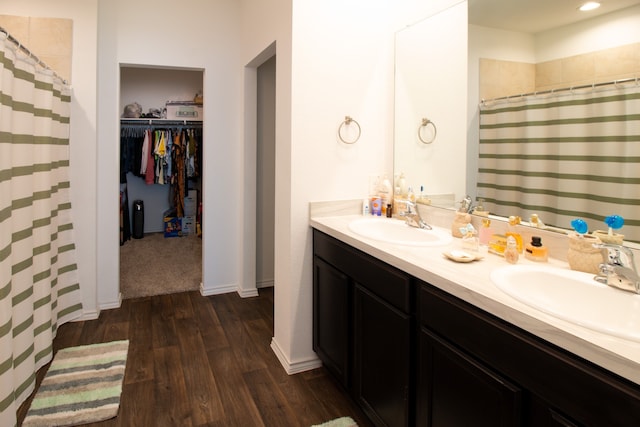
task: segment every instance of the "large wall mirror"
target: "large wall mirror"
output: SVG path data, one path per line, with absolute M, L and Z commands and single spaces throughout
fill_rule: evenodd
M 577 11 L 580 1 L 541 0 L 533 2 L 515 2 L 511 0 L 470 0 L 462 3 L 465 13 L 456 14 L 448 10 L 399 31 L 396 36 L 396 82 L 394 174 L 405 173 L 409 182 L 418 188 L 423 185 L 427 194 L 450 193 L 456 202 L 468 194 L 475 200 L 478 194 L 479 118 L 479 105 L 482 99 L 496 98 L 546 90 L 554 90 L 597 81 L 640 76 L 640 0 L 609 0 L 597 11 L 582 15 Z M 579 75 L 567 80 L 547 81 L 545 86 L 535 86 L 536 65 L 545 64 L 554 69 L 571 68 L 584 71 L 589 68 L 579 61 L 595 61 L 601 75 L 604 64 L 610 67 L 606 76 Z M 447 29 L 460 32 L 460 23 L 455 20 L 464 20 L 464 31 L 468 36 L 464 59 L 466 71 L 463 82 L 451 64 L 461 62 L 455 58 L 463 42 L 450 44 Z M 418 137 L 418 127 L 423 116 L 434 121 L 438 132 L 433 143 L 421 147 Z M 446 110 L 448 102 L 440 102 L 448 98 L 455 104 L 460 88 L 465 90 L 464 107 L 456 103 L 455 111 Z M 513 215 L 513 206 L 490 206 L 492 213 L 501 216 Z M 439 28 L 440 22 L 446 22 L 444 32 L 430 34 L 428 28 Z M 590 230 L 604 227 L 601 221 L 591 220 Z M 445 63 L 438 77 L 432 78 L 433 68 L 439 69 Z M 559 224 L 548 223 L 562 227 L 570 226 L 563 218 Z M 627 68 L 622 71 L 613 67 L 624 63 Z M 423 105 L 437 97 L 437 104 Z M 626 169 L 639 169 L 637 164 Z M 640 199 L 640 190 L 634 198 Z M 595 52 L 602 55 L 594 59 Z

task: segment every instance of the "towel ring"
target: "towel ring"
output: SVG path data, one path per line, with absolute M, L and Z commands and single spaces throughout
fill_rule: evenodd
M 437 130 L 436 126 L 434 122 L 426 118 L 422 118 L 421 123 L 421 124 L 418 129 L 417 134 L 419 140 L 424 144 L 431 144 L 435 139 L 437 134 Z M 430 124 L 433 128 L 433 137 L 429 140 L 425 140 L 422 136 L 422 131 L 421 133 L 422 128 L 426 128 Z
M 358 122 L 354 119 L 353 119 L 349 116 L 345 116 L 345 120 L 340 124 L 338 131 L 338 136 L 343 143 L 348 144 L 353 144 L 359 140 L 361 133 L 361 128 Z M 347 126 L 351 124 L 351 123 L 355 123 L 357 127 L 357 136 L 352 141 L 348 141 L 343 138 L 342 135 L 342 131 L 344 126 L 347 125 Z

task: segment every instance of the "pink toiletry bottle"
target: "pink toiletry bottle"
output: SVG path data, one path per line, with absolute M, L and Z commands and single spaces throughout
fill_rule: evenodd
M 479 241 L 480 245 L 488 246 L 488 244 L 490 240 L 493 233 L 493 232 L 490 226 L 491 224 L 491 220 L 487 218 L 483 218 L 482 221 L 482 226 L 480 227 L 479 234 Z

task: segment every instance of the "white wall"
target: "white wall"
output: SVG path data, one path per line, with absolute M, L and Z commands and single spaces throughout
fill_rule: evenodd
M 407 183 L 417 195 L 423 187 L 426 194 L 453 194 L 455 202 L 461 200 L 466 196 L 466 116 L 462 114 L 467 104 L 467 2 L 461 2 L 397 33 L 395 47 L 395 108 L 394 131 L 395 147 L 394 154 L 395 174 L 403 173 Z M 420 127 L 422 119 L 432 120 L 433 126 Z M 447 43 L 439 43 L 446 38 Z
M 625 9 L 562 28 L 541 33 L 536 35 L 536 62 L 541 62 L 597 51 L 628 44 L 640 42 L 640 4 Z
M 241 81 L 238 44 L 240 39 L 239 3 L 232 0 L 185 0 L 178 4 L 168 0 L 143 0 L 135 1 L 116 0 L 100 3 L 99 26 L 101 44 L 99 48 L 100 126 L 98 149 L 101 160 L 98 170 L 98 190 L 99 194 L 98 221 L 101 225 L 98 238 L 98 284 L 100 305 L 107 307 L 118 305 L 119 293 L 118 287 L 119 275 L 118 262 L 119 246 L 116 242 L 117 216 L 118 156 L 120 101 L 119 96 L 119 68 L 122 64 L 156 67 L 174 67 L 204 70 L 204 88 L 203 159 L 205 167 L 203 174 L 203 292 L 207 294 L 234 291 L 237 285 L 236 267 L 239 261 L 236 254 L 240 223 L 236 215 L 230 214 L 239 208 L 238 197 L 242 190 L 238 184 L 241 171 L 239 144 Z
M 78 268 L 83 304 L 83 318 L 95 318 L 98 314 L 96 286 L 96 159 L 96 97 L 97 85 L 96 81 L 97 35 L 97 0 L 58 0 L 54 2 L 47 0 L 3 0 L 0 9 L 0 13 L 21 16 L 63 18 L 73 20 L 72 83 L 70 138 L 70 156 L 71 200 L 74 212 L 74 228 L 77 242 Z
M 167 0 L 105 1 L 68 0 L 55 2 L 55 9 L 68 12 L 60 16 L 52 12 L 47 0 L 12 0 L 9 4 L 25 13 L 7 11 L 2 13 L 80 18 L 74 49 L 74 83 L 87 81 L 78 97 L 91 99 L 75 111 L 76 116 L 89 116 L 86 133 L 72 137 L 86 163 L 73 167 L 73 187 L 86 198 L 79 241 L 83 258 L 80 271 L 89 278 L 82 284 L 84 292 L 96 294 L 101 308 L 119 306 L 118 176 L 119 172 L 119 68 L 121 64 L 185 67 L 204 70 L 205 137 L 208 142 L 204 153 L 206 168 L 203 178 L 204 221 L 203 274 L 205 293 L 235 291 L 248 296 L 255 285 L 255 267 L 242 263 L 255 255 L 255 219 L 247 220 L 255 206 L 255 175 L 246 167 L 255 164 L 255 70 L 263 61 L 276 54 L 276 205 L 278 210 L 275 227 L 275 329 L 272 347 L 289 373 L 317 365 L 317 359 L 312 350 L 312 301 L 311 234 L 308 225 L 308 202 L 321 200 L 360 199 L 367 191 L 369 174 L 392 173 L 393 155 L 393 43 L 396 30 L 458 2 L 454 0 L 426 2 L 418 0 L 331 0 L 320 2 L 277 0 L 185 0 L 178 5 Z M 347 146 L 339 142 L 336 132 L 345 115 L 353 116 L 362 126 L 362 136 L 356 144 Z M 96 19 L 100 30 L 96 41 Z

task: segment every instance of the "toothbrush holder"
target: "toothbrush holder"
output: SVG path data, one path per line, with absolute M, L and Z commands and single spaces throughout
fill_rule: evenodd
M 567 254 L 567 258 L 569 265 L 572 270 L 580 271 L 594 274 L 598 274 L 599 270 L 599 265 L 604 262 L 600 248 L 594 248 L 592 244 L 601 243 L 601 241 L 597 236 L 585 234 L 586 235 L 570 234 L 569 237 L 569 249 Z
M 600 239 L 602 243 L 610 244 L 623 245 L 624 234 L 613 233 L 609 236 L 608 231 L 602 230 L 596 230 L 591 233 Z

